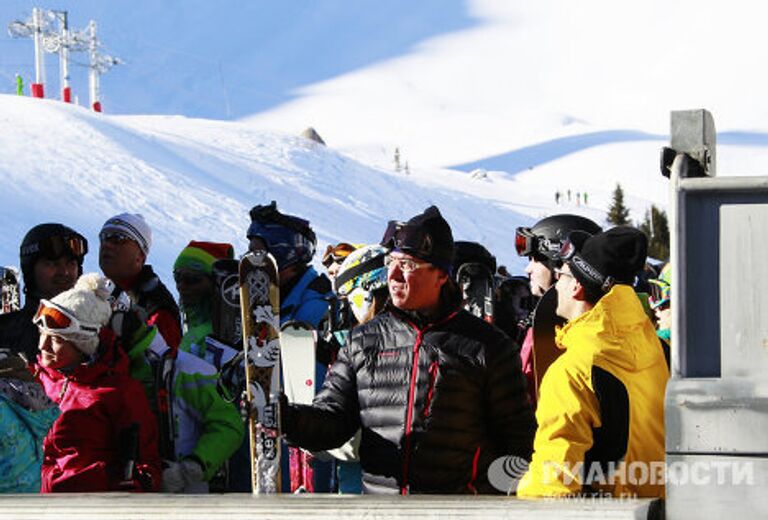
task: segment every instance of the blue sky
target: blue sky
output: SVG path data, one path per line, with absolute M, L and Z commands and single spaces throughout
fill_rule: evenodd
M 403 54 L 420 42 L 439 34 L 469 28 L 473 23 L 462 0 L 387 0 L 325 0 L 316 2 L 293 0 L 268 1 L 116 0 L 54 0 L 43 2 L 24 0 L 3 0 L 0 10 L 0 23 L 29 17 L 33 6 L 68 11 L 72 29 L 84 28 L 90 19 L 96 20 L 105 52 L 127 62 L 114 68 L 102 77 L 102 99 L 106 111 L 116 114 L 173 114 L 216 119 L 234 119 L 262 111 L 290 100 L 294 89 Z M 34 74 L 34 55 L 32 39 L 13 40 L 4 30 L 0 42 L 0 94 L 14 91 L 13 76 L 19 71 L 28 83 Z M 85 53 L 72 56 L 73 88 L 81 103 L 86 105 L 87 93 Z M 46 55 L 47 95 L 56 95 L 59 87 L 58 61 L 54 55 Z

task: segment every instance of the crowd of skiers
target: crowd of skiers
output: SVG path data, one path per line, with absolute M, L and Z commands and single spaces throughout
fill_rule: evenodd
M 275 203 L 253 207 L 247 235 L 250 250 L 265 249 L 275 258 L 279 273 L 281 324 L 300 323 L 317 330 L 315 394 L 312 404 L 296 404 L 281 395 L 280 422 L 284 438 L 282 492 L 392 493 L 513 493 L 526 498 L 600 493 L 616 496 L 664 496 L 663 484 L 645 479 L 605 479 L 605 474 L 637 465 L 664 462 L 663 396 L 668 375 L 670 266 L 658 272 L 646 262 L 647 239 L 630 226 L 603 230 L 594 221 L 575 215 L 554 215 L 509 235 L 519 255 L 529 259 L 524 276 L 511 276 L 480 243 L 455 241 L 450 225 L 434 206 L 407 220 L 388 222 L 379 244 L 330 244 L 322 257 L 323 275 L 312 266 L 317 240 L 308 220 L 280 212 Z M 62 224 L 39 224 L 28 232 L 19 246 L 25 298 L 23 308 L 0 316 L 0 492 L 164 491 L 173 493 L 250 492 L 250 452 L 243 422 L 250 409 L 242 400 L 241 346 L 219 313 L 221 291 L 214 276 L 215 266 L 236 256 L 231 244 L 192 240 L 172 265 L 179 303 L 147 263 L 152 245 L 152 230 L 141 215 L 125 213 L 107 219 L 98 235 L 101 274 L 81 272 L 89 242 L 82 234 Z M 524 469 L 502 486 L 489 468 L 503 457 L 525 461 Z

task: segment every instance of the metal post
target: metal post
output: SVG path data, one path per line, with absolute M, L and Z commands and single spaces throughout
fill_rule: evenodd
M 60 75 L 61 98 L 64 103 L 71 103 L 72 99 L 70 83 L 69 67 L 68 63 L 70 48 L 69 40 L 68 15 L 67 11 L 53 11 L 59 20 L 60 28 L 60 33 L 61 41 L 59 49 Z
M 670 227 L 670 257 L 673 283 L 671 287 L 672 315 L 672 344 L 676 346 L 671 351 L 671 374 L 676 377 L 689 377 L 701 370 L 700 365 L 696 357 L 689 358 L 686 348 L 686 331 L 689 326 L 685 309 L 686 299 L 682 297 L 685 293 L 688 282 L 686 269 L 687 263 L 686 252 L 679 249 L 679 238 L 684 232 L 685 223 L 681 218 L 681 214 L 684 210 L 678 201 L 681 181 L 693 175 L 704 174 L 714 176 L 716 169 L 716 132 L 713 117 L 709 111 L 702 109 L 695 110 L 671 111 L 671 119 L 670 146 L 677 154 L 672 164 L 670 180 L 671 195 L 669 221 Z M 686 154 L 697 161 L 701 168 L 701 172 L 690 172 L 685 167 L 685 157 L 681 154 Z
M 44 50 L 42 46 L 43 32 L 43 11 L 39 8 L 33 8 L 32 20 L 35 49 L 35 83 L 31 84 L 32 97 L 43 98 L 44 96 L 45 70 L 44 67 Z
M 99 97 L 99 80 L 98 61 L 99 59 L 97 50 L 96 25 L 95 21 L 91 20 L 88 27 L 89 33 L 89 56 L 90 60 L 89 75 L 89 88 L 90 102 L 92 109 L 96 112 L 101 112 L 101 105 Z

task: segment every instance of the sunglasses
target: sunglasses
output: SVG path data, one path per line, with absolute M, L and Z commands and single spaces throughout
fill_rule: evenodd
M 389 221 L 387 228 L 380 244 L 389 249 L 397 249 L 415 254 L 419 256 L 428 256 L 432 254 L 433 250 L 433 243 L 431 235 L 425 231 L 423 227 L 396 221 Z
M 21 249 L 20 254 L 23 257 L 35 254 L 39 254 L 48 259 L 56 259 L 68 254 L 77 258 L 85 256 L 88 251 L 88 247 L 87 240 L 81 236 L 77 235 L 68 235 L 66 236 L 54 235 L 45 238 L 35 243 L 27 245 Z
M 200 274 L 188 273 L 174 272 L 173 277 L 176 284 L 195 285 L 202 282 L 205 277 Z
M 328 245 L 322 260 L 322 265 L 327 268 L 333 264 L 343 262 L 349 254 L 355 250 L 354 246 L 346 243 L 340 243 L 335 246 Z
M 33 323 L 42 331 L 54 335 L 63 335 L 76 334 L 90 336 L 96 336 L 100 327 L 93 325 L 86 324 L 79 320 L 67 310 L 48 300 L 41 299 L 40 303 L 33 319 Z
M 101 242 L 108 242 L 116 244 L 121 245 L 129 241 L 133 241 L 133 238 L 126 234 L 122 232 L 116 231 L 103 231 L 99 233 L 99 238 Z

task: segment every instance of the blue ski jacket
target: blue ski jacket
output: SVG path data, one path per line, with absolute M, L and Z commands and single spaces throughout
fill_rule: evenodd
M 43 456 L 42 450 L 43 440 L 52 424 L 59 415 L 59 408 L 47 399 L 41 386 L 35 382 L 1 379 L 0 384 L 0 457 L 0 493 L 39 493 L 41 485 L 41 467 Z
M 281 296 L 280 320 L 281 325 L 288 321 L 304 322 L 316 329 L 327 314 L 329 309 L 329 299 L 335 297 L 329 282 L 323 275 L 318 274 L 316 270 L 310 266 L 287 294 Z

